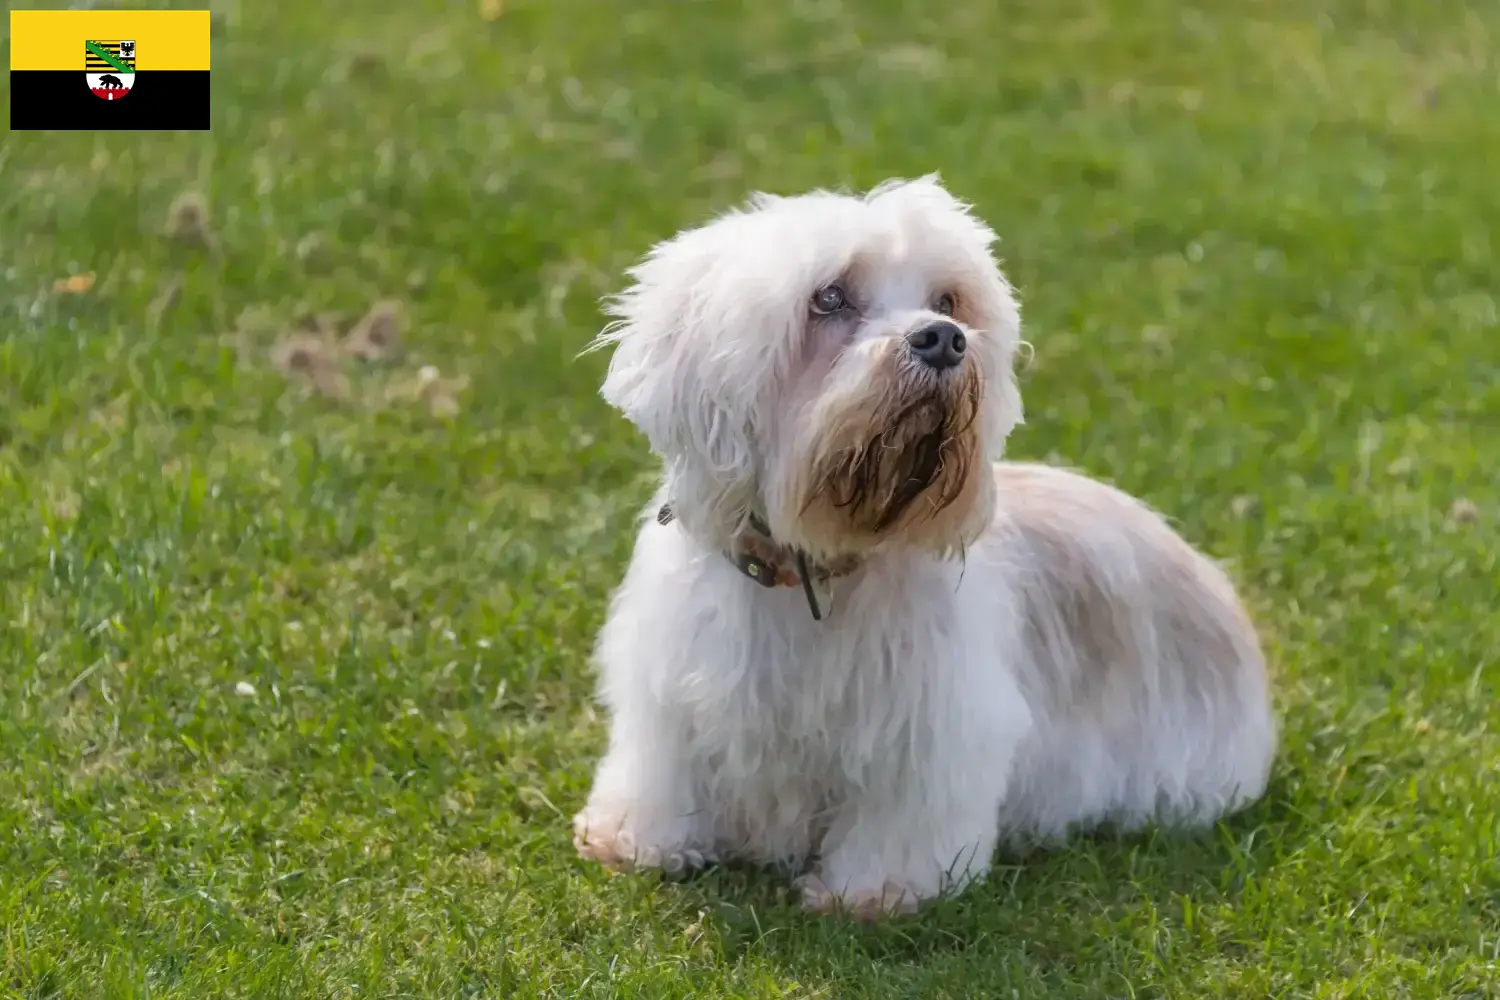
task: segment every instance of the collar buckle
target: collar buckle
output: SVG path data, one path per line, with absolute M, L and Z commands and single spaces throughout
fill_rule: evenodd
M 777 586 L 777 574 L 774 568 L 754 555 L 747 552 L 741 554 L 734 561 L 737 568 L 746 576 L 763 587 L 768 588 L 773 588 Z

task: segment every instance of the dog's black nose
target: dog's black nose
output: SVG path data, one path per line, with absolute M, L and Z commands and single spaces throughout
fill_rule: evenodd
M 946 321 L 936 321 L 908 335 L 907 339 L 913 353 L 926 364 L 938 370 L 954 367 L 962 361 L 966 346 L 966 337 L 956 324 Z

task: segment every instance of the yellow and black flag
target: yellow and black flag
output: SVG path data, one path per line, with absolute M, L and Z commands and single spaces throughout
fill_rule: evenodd
M 207 130 L 210 126 L 210 11 L 63 10 L 59 11 L 15 10 L 10 13 L 10 126 L 12 130 L 50 129 L 67 130 Z

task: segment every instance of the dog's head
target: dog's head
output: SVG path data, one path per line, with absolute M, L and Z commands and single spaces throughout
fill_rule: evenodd
M 728 542 L 752 512 L 762 515 L 775 538 L 820 558 L 863 553 L 879 545 L 899 542 L 946 553 L 968 544 L 993 513 L 993 479 L 988 465 L 1023 414 L 1012 367 L 1019 336 L 1019 306 L 989 250 L 995 234 L 931 177 L 909 182 L 888 182 L 862 197 L 820 192 L 794 197 L 756 196 L 746 207 L 663 242 L 630 272 L 634 284 L 607 304 L 614 321 L 595 342 L 616 347 L 601 394 L 642 430 L 666 465 L 669 498 L 685 527 L 717 545 Z

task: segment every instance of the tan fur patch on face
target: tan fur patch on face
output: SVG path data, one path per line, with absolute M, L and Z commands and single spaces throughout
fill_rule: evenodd
M 815 506 L 840 523 L 843 531 L 875 540 L 928 523 L 965 498 L 970 480 L 980 461 L 977 430 L 982 388 L 977 368 L 970 366 L 958 379 L 909 388 L 900 381 L 871 408 L 847 425 L 848 434 L 833 436 L 833 441 L 816 460 L 800 515 L 807 517 Z

